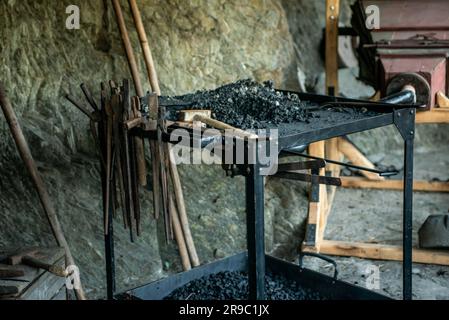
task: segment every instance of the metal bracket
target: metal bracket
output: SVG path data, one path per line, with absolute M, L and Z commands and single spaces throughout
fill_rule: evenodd
M 318 258 L 327 262 L 331 263 L 334 267 L 334 272 L 333 279 L 335 282 L 338 278 L 338 266 L 335 260 L 332 259 L 324 255 L 318 253 L 306 252 L 300 252 L 299 255 L 298 264 L 301 269 L 303 269 L 303 260 L 304 256 L 308 256 Z
M 416 109 L 412 108 L 408 108 L 406 109 L 394 110 L 394 118 L 393 120 L 396 127 L 404 140 L 413 139 L 415 134 L 415 121 Z

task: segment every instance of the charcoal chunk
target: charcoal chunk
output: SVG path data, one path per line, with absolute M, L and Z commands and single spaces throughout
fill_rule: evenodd
M 192 102 L 194 109 L 209 109 L 213 110 L 213 118 L 239 128 L 246 129 L 260 129 L 267 128 L 267 125 L 277 125 L 281 123 L 303 122 L 307 122 L 312 113 L 307 110 L 307 107 L 316 106 L 316 104 L 308 101 L 301 101 L 297 95 L 292 93 L 283 93 L 275 90 L 272 81 L 267 81 L 262 84 L 246 79 L 208 91 L 199 91 L 195 93 L 177 97 L 174 98 L 187 102 Z
M 165 300 L 248 300 L 248 281 L 247 274 L 243 272 L 220 272 L 190 282 L 182 287 L 178 288 L 165 298 Z M 266 300 L 326 300 L 326 298 L 316 291 L 303 287 L 295 281 L 287 279 L 284 276 L 267 273 L 265 280 Z

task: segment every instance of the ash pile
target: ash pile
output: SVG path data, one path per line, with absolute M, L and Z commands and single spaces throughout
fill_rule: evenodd
M 167 297 L 163 300 L 248 300 L 249 293 L 248 286 L 248 277 L 246 273 L 242 272 L 222 272 L 210 275 L 190 282 L 174 291 Z M 282 276 L 267 273 L 265 279 L 266 300 L 326 300 L 326 298 L 314 291 L 300 286 L 299 284 Z
M 245 129 L 260 129 L 275 126 L 281 123 L 302 122 L 307 122 L 314 115 L 306 109 L 309 107 L 316 107 L 318 104 L 307 101 L 301 101 L 297 95 L 293 93 L 286 93 L 275 90 L 272 81 L 268 81 L 261 84 L 251 80 L 246 79 L 208 91 L 197 91 L 196 93 L 175 97 L 180 100 L 193 103 L 193 108 L 198 109 L 211 109 L 213 118 L 238 128 Z

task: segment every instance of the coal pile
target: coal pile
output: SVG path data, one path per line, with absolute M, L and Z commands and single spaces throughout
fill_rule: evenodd
M 172 292 L 165 300 L 248 300 L 248 281 L 247 274 L 242 272 L 222 272 L 214 274 L 192 281 L 184 286 Z M 269 300 L 324 300 L 326 299 L 316 292 L 302 287 L 297 283 L 282 276 L 267 273 L 265 281 L 266 299 Z
M 225 85 L 214 90 L 208 91 L 199 91 L 195 93 L 177 97 L 175 98 L 186 102 L 192 102 L 195 109 L 211 109 L 213 112 L 212 117 L 218 120 L 239 128 L 246 129 L 259 129 L 275 126 L 281 123 L 306 122 L 313 116 L 313 113 L 308 111 L 306 107 L 313 107 L 318 105 L 308 101 L 301 101 L 297 95 L 293 93 L 284 93 L 275 90 L 271 81 L 267 81 L 262 84 L 246 79 L 231 84 Z

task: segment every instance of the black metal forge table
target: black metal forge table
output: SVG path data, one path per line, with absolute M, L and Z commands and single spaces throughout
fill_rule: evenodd
M 404 299 L 412 299 L 412 214 L 413 184 L 413 146 L 415 126 L 415 105 L 393 105 L 387 106 L 359 100 L 309 94 L 297 93 L 300 99 L 320 103 L 337 102 L 343 105 L 351 103 L 359 108 L 364 107 L 369 111 L 355 114 L 350 112 L 346 113 L 344 107 L 340 108 L 338 112 L 330 108 L 317 111 L 318 117 L 312 118 L 307 122 L 282 124 L 277 126 L 278 132 L 277 144 L 279 154 L 284 151 L 315 142 L 390 125 L 395 125 L 404 141 L 404 178 L 403 201 L 403 295 Z M 266 262 L 270 264 L 269 269 L 273 268 L 273 258 L 265 256 L 264 231 L 264 176 L 260 174 L 262 167 L 257 158 L 254 163 L 243 165 L 240 171 L 245 177 L 246 183 L 247 258 L 244 266 L 248 272 L 250 299 L 265 300 L 264 283 L 266 268 Z M 172 290 L 201 273 L 207 265 L 183 273 L 184 277 L 177 275 L 168 278 L 163 287 L 167 290 L 167 282 Z M 150 285 L 129 292 L 146 292 L 143 296 L 156 298 L 147 292 L 161 288 L 161 281 L 154 285 Z M 107 250 L 107 264 L 109 269 L 114 264 L 113 250 Z M 285 262 L 281 265 L 283 270 L 292 269 L 295 265 Z M 112 248 L 112 237 L 108 237 L 106 247 Z M 142 131 L 136 131 L 135 135 L 152 136 Z M 222 263 L 230 268 L 232 264 L 230 259 Z M 379 298 L 363 294 L 359 290 L 359 294 L 368 298 Z M 209 271 L 218 269 L 212 263 Z M 241 264 L 241 258 L 235 258 L 237 262 Z M 309 272 L 311 277 L 317 277 Z M 344 291 L 344 286 L 339 288 Z M 306 270 L 301 268 L 294 270 Z

